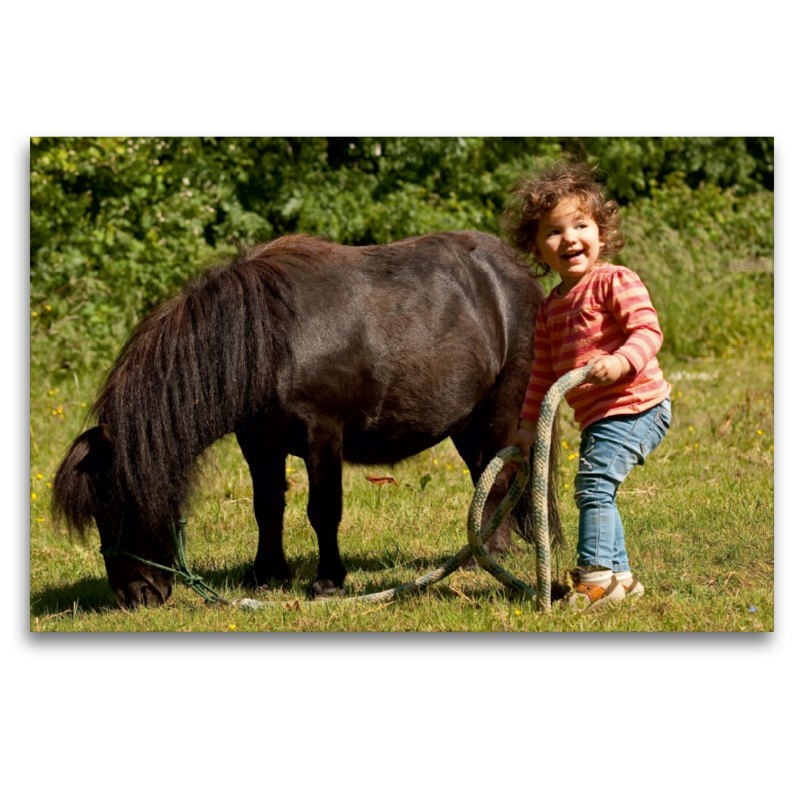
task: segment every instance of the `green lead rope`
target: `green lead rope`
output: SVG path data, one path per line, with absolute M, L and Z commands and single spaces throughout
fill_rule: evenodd
M 170 572 L 178 576 L 184 584 L 210 603 L 217 603 L 228 604 L 226 600 L 199 576 L 189 569 L 186 553 L 186 519 L 181 514 L 177 527 L 173 521 L 170 525 L 170 534 L 176 555 L 177 569 L 173 568 L 147 560 L 120 548 L 122 536 L 124 517 L 120 522 L 118 537 L 116 543 L 109 547 L 101 547 L 100 552 L 105 558 L 122 556 L 130 558 L 158 569 Z

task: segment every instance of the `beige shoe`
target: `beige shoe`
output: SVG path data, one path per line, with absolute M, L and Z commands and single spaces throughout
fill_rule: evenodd
M 636 599 L 645 594 L 645 587 L 634 577 L 630 571 L 624 572 L 614 573 L 614 577 L 624 586 L 626 592 L 626 596 L 631 599 Z
M 562 602 L 563 606 L 582 613 L 592 612 L 598 610 L 607 604 L 616 604 L 625 600 L 627 595 L 625 588 L 617 579 L 610 570 L 594 571 L 590 572 L 577 568 L 571 574 L 573 586 L 572 590 Z

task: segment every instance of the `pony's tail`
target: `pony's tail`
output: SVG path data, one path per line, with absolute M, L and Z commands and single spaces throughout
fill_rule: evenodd
M 70 533 L 76 533 L 83 537 L 94 522 L 94 516 L 99 506 L 97 491 L 101 474 L 107 470 L 110 459 L 110 437 L 107 425 L 101 424 L 82 433 L 74 442 L 58 469 L 54 478 L 51 497 L 51 515 L 57 527 L 66 527 Z
M 548 511 L 548 525 L 551 547 L 562 549 L 566 544 L 561 523 L 557 500 L 557 479 L 560 462 L 560 448 L 554 445 L 560 441 L 560 427 L 559 416 L 555 414 L 551 434 L 551 443 L 548 468 L 548 491 L 547 495 Z M 530 480 L 512 513 L 512 525 L 519 535 L 527 542 L 534 543 L 534 517 L 532 484 Z
M 561 549 L 566 545 L 558 507 L 557 488 L 561 450 L 560 424 L 559 415 L 555 413 L 551 433 L 551 443 L 548 470 L 548 522 L 551 544 L 554 547 Z

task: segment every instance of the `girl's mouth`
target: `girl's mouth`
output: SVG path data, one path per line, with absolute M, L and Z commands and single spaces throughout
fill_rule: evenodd
M 570 260 L 577 257 L 581 256 L 583 254 L 583 250 L 577 250 L 579 251 L 574 251 L 563 255 L 562 258 L 566 260 Z

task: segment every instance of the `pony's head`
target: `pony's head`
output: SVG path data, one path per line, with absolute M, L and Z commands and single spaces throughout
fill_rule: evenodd
M 171 574 L 132 558 L 127 553 L 171 569 L 175 564 L 174 524 L 178 523 L 197 475 L 197 460 L 214 442 L 264 411 L 270 401 L 276 377 L 289 351 L 287 331 L 295 318 L 291 287 L 283 267 L 275 262 L 275 247 L 265 246 L 242 254 L 230 264 L 210 269 L 141 319 L 120 351 L 91 410 L 98 424 L 78 436 L 57 472 L 53 488 L 54 517 L 82 535 L 95 523 L 99 531 L 110 584 L 122 602 L 128 605 L 162 603 L 170 596 Z M 290 239 L 288 248 L 302 248 L 303 239 Z
M 175 551 L 166 526 L 146 524 L 134 508 L 127 508 L 123 495 L 113 487 L 112 466 L 114 450 L 110 426 L 102 423 L 84 432 L 76 439 L 58 470 L 53 483 L 52 502 L 53 515 L 56 520 L 65 522 L 69 530 L 84 536 L 93 520 L 98 528 L 107 573 L 111 587 L 123 604 L 130 607 L 140 605 L 160 605 L 171 595 L 172 574 L 122 554 L 128 553 L 164 566 L 172 566 L 175 560 Z

